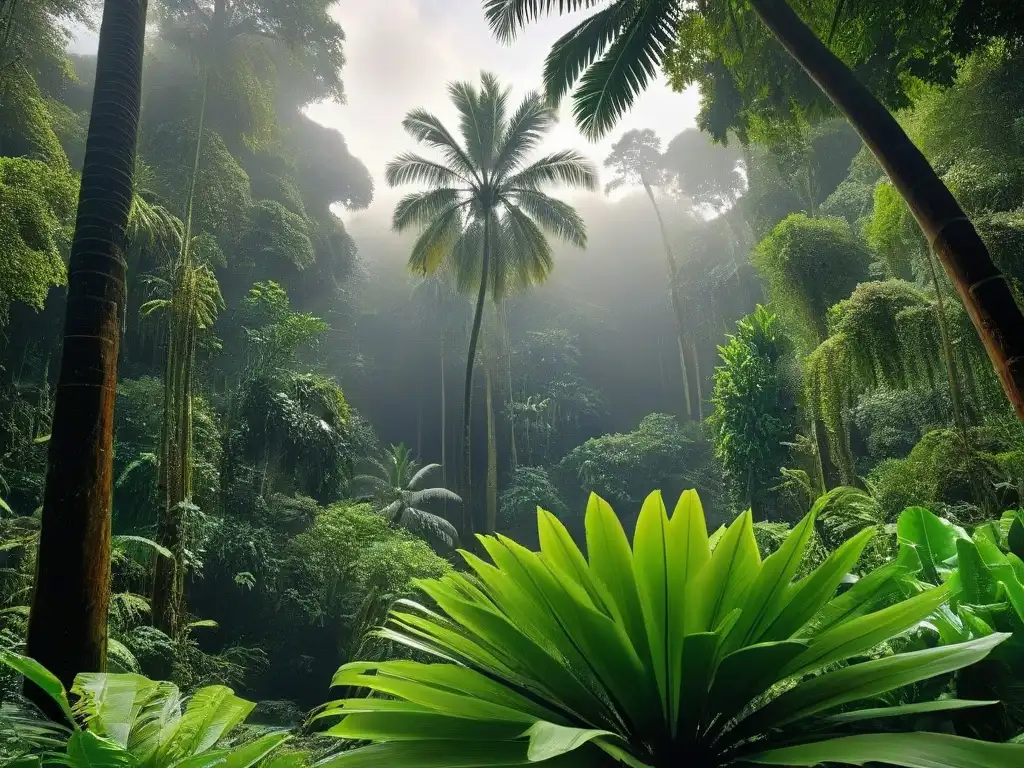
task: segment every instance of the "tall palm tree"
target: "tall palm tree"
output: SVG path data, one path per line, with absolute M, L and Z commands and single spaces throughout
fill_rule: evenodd
M 390 448 L 382 459 L 368 458 L 368 472 L 354 477 L 352 481 L 354 487 L 363 493 L 362 499 L 375 502 L 379 506 L 379 510 L 392 524 L 401 526 L 435 539 L 452 548 L 458 540 L 458 533 L 447 519 L 423 509 L 423 505 L 430 501 L 442 501 L 460 503 L 461 497 L 444 487 L 420 487 L 430 475 L 442 467 L 435 463 L 420 467 L 403 443 Z
M 445 265 L 451 269 L 458 289 L 477 293 L 466 366 L 463 411 L 463 537 L 472 535 L 470 423 L 473 369 L 484 303 L 488 293 L 496 302 L 512 291 L 545 281 L 554 265 L 548 234 L 584 248 L 586 241 L 585 225 L 573 207 L 541 191 L 549 183 L 594 190 L 597 174 L 590 162 L 574 150 L 563 150 L 527 162 L 553 124 L 556 116 L 538 93 L 532 92 L 509 114 L 509 89 L 502 88 L 494 76 L 483 72 L 479 88 L 468 82 L 451 83 L 448 92 L 459 114 L 461 142 L 435 116 L 420 108 L 408 113 L 402 124 L 408 133 L 421 144 L 439 153 L 439 161 L 408 152 L 399 155 L 385 168 L 388 185 L 418 184 L 428 189 L 404 196 L 395 207 L 392 226 L 399 232 L 415 228 L 422 230 L 409 256 L 410 269 L 428 275 Z
M 1024 421 L 1024 317 L 1005 276 L 998 270 L 972 223 L 930 164 L 887 109 L 834 53 L 824 44 L 784 0 L 749 0 L 750 6 L 776 38 L 851 123 L 899 191 L 953 283 L 987 351 L 1006 394 L 1020 418 Z M 588 17 L 554 44 L 545 64 L 544 76 L 548 100 L 554 105 L 579 82 L 574 95 L 574 111 L 581 130 L 593 140 L 605 134 L 630 106 L 663 62 L 667 51 L 674 43 L 684 8 L 693 12 L 692 4 L 676 0 L 607 0 L 606 7 Z M 482 0 L 489 23 L 499 39 L 510 41 L 522 25 L 556 9 L 561 14 L 600 5 L 602 0 Z
M 106 0 L 100 32 L 95 85 L 70 262 L 63 345 L 50 440 L 35 588 L 28 629 L 27 653 L 54 673 L 68 687 L 79 672 L 102 671 L 105 665 L 110 577 L 111 502 L 113 475 L 113 420 L 121 323 L 126 295 L 124 250 L 133 196 L 133 174 L 140 112 L 142 68 L 147 0 Z M 28 693 L 51 712 L 53 708 L 39 689 L 29 686 Z

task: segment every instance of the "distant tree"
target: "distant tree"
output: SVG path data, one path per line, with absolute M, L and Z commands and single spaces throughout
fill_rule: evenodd
M 113 435 L 119 343 L 126 294 L 124 252 L 133 197 L 133 177 L 140 110 L 146 0 L 107 0 L 104 7 L 97 58 L 97 73 L 69 269 L 63 344 L 50 442 L 35 586 L 27 636 L 27 654 L 51 670 L 69 690 L 76 674 L 105 669 L 110 573 L 111 500 L 113 488 Z M 30 686 L 28 691 L 42 707 L 51 707 L 45 695 Z
M 555 115 L 536 92 L 527 95 L 513 113 L 508 113 L 509 90 L 501 87 L 494 75 L 483 73 L 480 88 L 468 82 L 451 83 L 448 92 L 460 116 L 461 142 L 432 114 L 420 109 L 409 112 L 402 125 L 415 140 L 441 154 L 441 162 L 412 153 L 402 153 L 388 164 L 385 177 L 389 185 L 420 184 L 430 188 L 404 196 L 395 207 L 392 224 L 396 231 L 422 230 L 409 256 L 409 268 L 426 276 L 445 266 L 461 291 L 476 291 L 477 296 L 468 350 L 463 403 L 463 470 L 464 498 L 462 536 L 467 540 L 473 533 L 470 428 L 473 371 L 485 299 L 489 294 L 494 302 L 511 292 L 545 281 L 553 266 L 549 234 L 583 248 L 586 242 L 585 224 L 573 208 L 541 191 L 544 186 L 558 183 L 591 190 L 596 184 L 596 173 L 588 161 L 577 152 L 565 149 L 529 162 L 529 157 L 554 124 Z
M 727 109 L 745 96 L 723 65 L 723 48 L 730 48 L 731 59 L 766 86 L 752 91 L 762 103 L 790 105 L 810 102 L 806 95 L 817 86 L 850 122 L 900 191 L 959 294 L 1019 419 L 1024 420 L 1024 316 L 1003 273 L 996 267 L 981 237 L 945 184 L 886 107 L 851 69 L 784 0 L 749 0 L 750 9 L 812 80 L 779 77 L 779 47 L 761 45 L 757 50 L 768 55 L 760 60 L 747 53 L 743 31 L 753 23 L 749 16 L 741 23 L 731 2 L 682 3 L 677 0 L 618 0 L 593 13 L 557 41 L 544 64 L 544 81 L 549 102 L 556 106 L 573 86 L 576 123 L 589 139 L 601 138 L 616 122 L 655 75 L 671 59 L 677 71 L 677 86 L 697 82 L 709 71 L 722 76 L 701 84 L 716 94 L 712 109 Z M 845 36 L 843 53 L 880 80 L 895 97 L 906 93 L 907 76 L 921 68 L 921 46 L 935 54 L 936 70 L 954 65 L 951 53 L 934 48 L 956 24 L 959 7 L 945 3 L 923 3 L 912 18 L 905 11 L 894 25 L 891 2 L 837 3 L 824 22 L 821 10 L 810 22 L 821 21 L 831 43 L 837 33 Z M 592 0 L 486 0 L 484 9 L 494 33 L 503 41 L 511 40 L 524 24 L 555 10 L 566 13 L 598 5 Z M 1024 26 L 1012 15 L 993 6 L 983 13 L 971 12 L 972 31 L 960 39 L 978 45 L 1000 33 L 1002 21 L 1017 40 L 1024 36 Z M 897 42 L 889 56 L 877 56 L 873 34 L 883 31 Z M 886 64 L 870 69 L 869 55 Z M 781 80 L 781 94 L 770 84 Z M 758 23 L 755 33 L 768 38 Z
M 669 273 L 669 288 L 677 329 L 678 350 L 684 391 L 685 415 L 691 419 L 700 410 L 699 396 L 695 408 L 692 397 L 699 388 L 689 369 L 686 358 L 687 334 L 680 293 L 680 286 L 683 281 L 678 261 L 674 255 L 662 214 L 655 198 L 653 188 L 664 184 L 668 178 L 663 161 L 660 138 L 650 129 L 628 131 L 613 145 L 610 153 L 604 161 L 604 166 L 614 169 L 615 176 L 605 187 L 606 194 L 625 185 L 641 185 L 648 197 L 657 217 Z
M 721 211 L 733 205 L 742 194 L 745 188 L 742 153 L 734 147 L 713 143 L 707 135 L 691 127 L 681 132 L 670 141 L 662 154 L 661 163 L 675 190 L 684 195 L 698 205 L 706 206 L 716 211 Z
M 378 505 L 378 511 L 394 525 L 401 526 L 439 541 L 448 547 L 454 546 L 458 541 L 458 533 L 448 520 L 423 508 L 429 501 L 444 501 L 460 503 L 461 499 L 457 494 L 443 487 L 423 487 L 428 477 L 442 467 L 438 464 L 428 464 L 422 467 L 412 457 L 408 448 L 401 444 L 390 447 L 382 459 L 366 458 L 369 472 L 352 478 L 353 487 L 364 495 L 364 500 L 371 500 Z

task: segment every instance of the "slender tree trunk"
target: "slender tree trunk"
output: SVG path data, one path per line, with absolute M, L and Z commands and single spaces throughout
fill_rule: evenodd
M 693 364 L 695 387 L 696 405 L 697 417 L 698 421 L 703 421 L 703 397 L 699 356 L 696 340 L 691 339 L 691 353 Z
M 157 558 L 154 567 L 152 610 L 154 625 L 171 637 L 176 637 L 184 590 L 184 504 L 191 499 L 193 377 L 198 333 L 195 315 L 196 292 L 192 248 L 193 209 L 200 165 L 210 76 L 207 71 L 203 77 L 203 86 L 193 163 L 186 200 L 183 238 L 175 269 L 170 306 L 168 352 L 165 373 L 165 409 L 163 417 L 163 453 L 161 457 L 158 487 L 162 484 L 162 504 L 157 523 L 157 542 L 169 550 L 174 558 Z
M 507 401 L 511 438 L 510 445 L 512 470 L 515 471 L 518 467 L 519 462 L 516 441 L 516 429 L 511 357 L 512 359 L 512 351 L 508 329 L 506 305 L 503 299 L 501 306 L 502 319 L 503 343 L 506 364 L 507 386 Z
M 485 393 L 487 413 L 487 462 L 485 534 L 492 534 L 496 530 L 498 481 L 497 476 L 497 441 L 495 429 L 495 420 L 490 366 L 485 366 Z
M 444 334 L 442 329 L 439 347 L 440 373 L 440 435 L 442 486 L 448 489 L 447 454 L 446 438 L 447 432 L 445 369 L 444 344 Z M 444 515 L 447 520 L 448 506 L 447 498 L 443 502 Z
M 672 253 L 670 242 L 664 222 L 650 185 L 644 180 L 643 185 L 654 210 L 658 221 L 669 270 L 670 288 L 673 309 L 677 327 L 677 343 L 683 386 L 683 396 L 685 403 L 685 414 L 688 419 L 693 419 L 693 410 L 691 402 L 691 395 L 690 378 L 684 353 L 685 331 L 681 302 L 679 298 L 677 285 L 679 274 L 678 265 Z
M 464 542 L 472 543 L 474 530 L 472 498 L 472 488 L 471 417 L 473 372 L 489 275 L 490 241 L 490 233 L 491 217 L 489 213 L 484 217 L 481 279 L 470 336 L 465 377 L 463 412 L 463 485 L 464 490 L 462 498 L 463 523 L 459 538 Z
M 826 47 L 783 0 L 751 0 L 751 6 L 787 50 L 847 118 L 899 190 L 958 293 L 983 342 L 1005 392 L 1020 419 L 1024 421 L 1024 315 L 1015 300 L 1006 277 L 996 267 L 972 223 L 937 174 L 887 109 L 860 83 L 848 67 Z
M 124 248 L 133 192 L 133 174 L 139 119 L 147 0 L 107 0 L 102 16 L 95 86 L 70 263 L 63 344 L 50 442 L 35 585 L 27 634 L 27 654 L 51 670 L 68 689 L 77 673 L 105 669 L 109 594 L 113 437 L 113 424 L 121 319 L 126 297 Z M 29 684 L 25 692 L 50 714 L 54 708 L 46 695 Z

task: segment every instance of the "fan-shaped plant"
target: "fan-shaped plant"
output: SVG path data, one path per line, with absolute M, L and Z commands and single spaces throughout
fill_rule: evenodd
M 439 540 L 449 547 L 454 545 L 458 539 L 457 531 L 445 518 L 425 510 L 422 506 L 431 501 L 449 501 L 461 504 L 461 498 L 450 490 L 440 487 L 421 487 L 429 476 L 442 467 L 438 464 L 428 464 L 422 467 L 412 458 L 411 453 L 403 444 L 390 447 L 382 459 L 367 458 L 368 473 L 356 476 L 352 482 L 354 487 L 363 493 L 366 500 L 374 500 L 379 506 L 380 512 L 394 524 Z
M 983 658 L 1007 636 L 1003 633 L 949 646 L 864 659 L 876 646 L 921 622 L 949 598 L 948 587 L 936 587 L 877 611 L 871 601 L 886 584 L 887 572 L 868 575 L 839 597 L 835 591 L 872 536 L 870 528 L 851 538 L 804 578 L 793 582 L 819 513 L 815 507 L 793 530 L 775 553 L 761 561 L 748 512 L 709 538 L 697 492 L 686 491 L 670 519 L 659 493 L 650 494 L 639 514 L 632 549 L 613 510 L 592 495 L 586 517 L 588 561 L 552 514 L 538 511 L 540 552 L 531 552 L 503 536 L 480 538 L 494 565 L 464 552 L 473 574 L 455 573 L 419 584 L 438 609 L 402 600 L 381 635 L 437 657 L 436 664 L 402 661 L 349 663 L 339 670 L 333 684 L 367 688 L 388 698 L 345 699 L 328 705 L 318 716 L 343 718 L 328 731 L 335 736 L 376 742 L 326 760 L 324 766 L 499 766 L 528 764 L 597 765 L 608 758 L 634 767 L 691 764 L 702 768 L 750 763 L 791 766 L 877 761 L 910 768 L 973 767 L 1001 768 L 1024 761 L 1024 745 L 986 743 L 940 733 L 899 733 L 879 726 L 901 715 L 980 706 L 990 702 L 942 700 L 901 707 L 880 706 L 878 695 L 968 665 Z

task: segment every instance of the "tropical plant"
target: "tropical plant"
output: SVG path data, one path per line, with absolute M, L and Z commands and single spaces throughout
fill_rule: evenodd
M 788 458 L 787 442 L 792 442 L 796 433 L 795 397 L 787 388 L 785 369 L 786 338 L 780 331 L 777 317 L 759 304 L 755 312 L 737 321 L 737 330 L 719 350 L 721 365 L 716 368 L 712 400 L 713 411 L 709 420 L 714 430 L 716 454 L 722 462 L 734 495 L 742 506 L 750 508 L 757 520 L 778 518 L 771 506 L 781 470 Z
M 1024 318 L 1005 275 L 997 268 L 979 234 L 951 192 L 893 116 L 851 70 L 815 33 L 785 0 L 750 0 L 749 6 L 779 42 L 854 127 L 902 195 L 957 290 L 1018 417 L 1024 420 Z M 744 48 L 732 2 L 687 3 L 676 0 L 614 0 L 579 23 L 555 43 L 545 62 L 544 77 L 548 101 L 555 106 L 575 85 L 574 111 L 578 127 L 591 139 L 601 138 L 625 112 L 670 56 L 702 63 L 701 52 L 713 50 L 714 35 L 737 36 L 741 59 Z M 510 41 L 523 25 L 557 9 L 560 14 L 595 7 L 596 0 L 513 0 L 483 0 L 490 27 L 501 41 Z M 833 33 L 841 20 L 846 3 L 838 3 L 831 25 Z M 731 79 L 729 97 L 737 95 Z M 723 68 L 720 59 L 708 68 Z
M 16 670 L 45 692 L 61 713 L 63 722 L 53 723 L 32 719 L 31 714 L 5 711 L 0 719 L 8 719 L 23 752 L 19 765 L 62 765 L 74 768 L 88 768 L 101 765 L 117 768 L 166 768 L 216 764 L 237 768 L 249 768 L 264 759 L 291 737 L 285 731 L 270 732 L 244 744 L 227 749 L 216 749 L 217 743 L 245 720 L 256 705 L 236 696 L 230 688 L 214 685 L 199 689 L 186 700 L 174 683 L 153 681 L 136 674 L 83 673 L 77 676 L 71 691 L 74 704 L 60 681 L 35 660 L 0 649 L 0 662 Z
M 106 0 L 101 24 L 96 76 L 75 228 L 70 256 L 63 342 L 51 435 L 38 558 L 39 567 L 28 630 L 27 651 L 68 686 L 78 672 L 102 670 L 105 658 L 107 613 L 110 589 L 110 548 L 114 411 L 118 355 L 126 290 L 124 253 L 133 198 L 133 177 L 141 100 L 142 59 L 145 34 L 146 6 L 142 0 Z M 50 700 L 38 690 L 30 691 L 43 707 L 53 710 Z
M 370 458 L 366 460 L 370 472 L 353 477 L 352 484 L 364 494 L 365 500 L 372 500 L 379 506 L 379 512 L 393 524 L 401 526 L 439 541 L 449 547 L 454 546 L 458 539 L 458 533 L 447 519 L 422 508 L 429 501 L 448 501 L 461 504 L 461 497 L 444 487 L 422 487 L 429 476 L 442 467 L 434 462 L 420 467 L 404 444 L 392 445 L 382 459 Z
M 1024 560 L 1024 511 L 1010 510 L 1000 518 L 978 526 L 969 534 L 961 527 L 921 507 L 910 507 L 901 514 L 896 527 L 900 547 L 912 549 L 922 565 L 915 577 L 931 584 L 950 584 L 953 595 L 949 610 L 944 611 L 923 630 L 937 634 L 941 643 L 952 643 L 1004 633 L 1011 634 L 972 674 L 961 674 L 954 677 L 957 695 L 1001 700 L 998 711 L 987 710 L 984 717 L 969 712 L 955 722 L 958 727 L 991 739 L 1006 740 L 1024 730 L 1024 693 L 1019 682 L 1024 671 Z
M 631 766 L 670 766 L 686 754 L 700 767 L 751 763 L 788 766 L 877 762 L 910 768 L 979 766 L 1002 768 L 1024 758 L 1023 744 L 992 744 L 941 733 L 885 732 L 885 720 L 905 715 L 982 706 L 991 702 L 944 699 L 903 707 L 878 706 L 872 699 L 894 689 L 968 666 L 984 658 L 1008 636 L 1000 634 L 918 652 L 871 655 L 872 649 L 921 622 L 950 598 L 948 587 L 936 587 L 879 610 L 872 601 L 892 577 L 892 568 L 867 575 L 842 595 L 835 592 L 875 532 L 868 528 L 846 542 L 807 576 L 793 582 L 814 528 L 816 507 L 796 526 L 775 553 L 761 561 L 749 511 L 709 537 L 698 495 L 684 491 L 670 519 L 658 491 L 647 497 L 637 521 L 632 548 L 613 509 L 594 494 L 586 513 L 588 561 L 553 514 L 538 510 L 540 552 L 531 552 L 504 537 L 480 539 L 494 565 L 464 552 L 472 574 L 455 573 L 420 585 L 437 609 L 402 600 L 380 634 L 435 656 L 438 662 L 354 662 L 341 667 L 332 684 L 364 687 L 388 697 L 350 698 L 329 704 L 317 717 L 342 717 L 327 733 L 376 743 L 332 757 L 325 766 L 408 765 L 511 765 L 562 760 L 572 765 L 593 765 L 605 755 Z
M 451 83 L 448 92 L 459 114 L 462 144 L 433 114 L 419 108 L 408 113 L 402 125 L 415 140 L 441 154 L 440 162 L 407 152 L 393 159 L 385 169 L 388 185 L 423 184 L 429 189 L 404 196 L 395 207 L 392 226 L 398 231 L 421 229 L 408 260 L 410 269 L 426 276 L 443 267 L 450 270 L 458 289 L 477 293 L 468 349 L 463 402 L 463 482 L 467 502 L 463 509 L 463 536 L 472 535 L 470 422 L 473 372 L 485 299 L 489 295 L 496 302 L 512 291 L 545 281 L 554 265 L 548 234 L 583 248 L 586 242 L 585 223 L 571 206 L 546 194 L 541 188 L 555 183 L 592 190 L 596 184 L 596 171 L 582 155 L 572 150 L 562 150 L 529 162 L 529 158 L 552 127 L 556 116 L 537 93 L 530 92 L 510 115 L 508 89 L 502 88 L 494 76 L 483 72 L 479 88 L 468 82 Z

